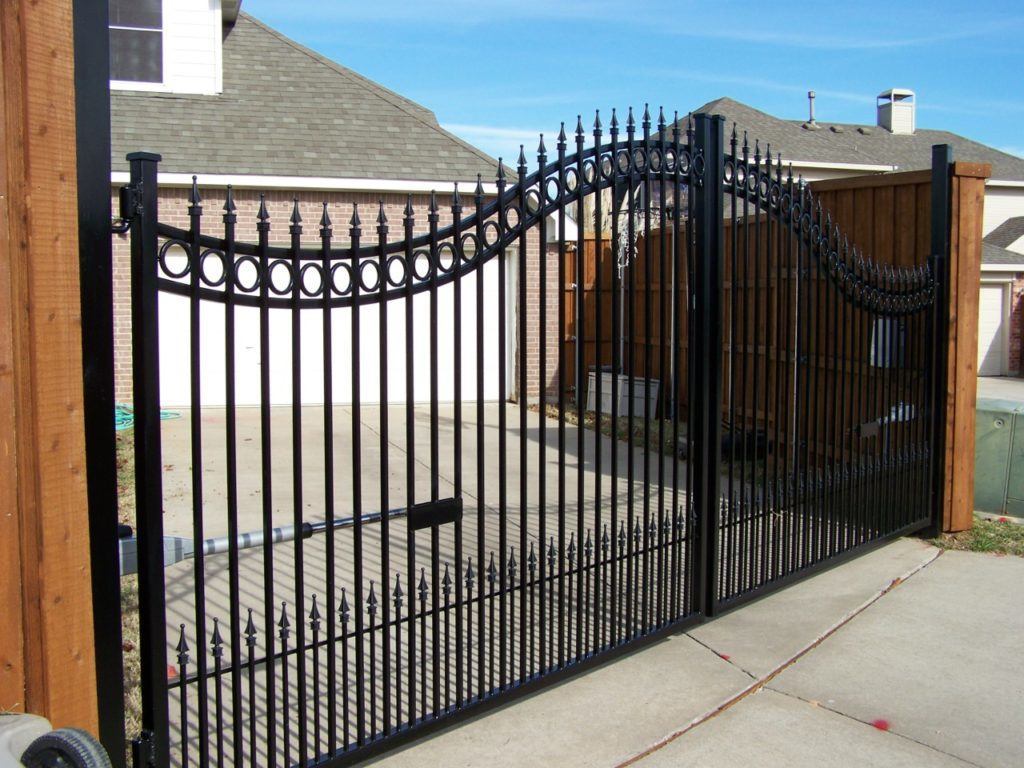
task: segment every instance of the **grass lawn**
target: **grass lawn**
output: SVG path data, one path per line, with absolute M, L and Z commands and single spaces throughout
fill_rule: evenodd
M 989 520 L 975 517 L 974 526 L 969 530 L 952 534 L 944 534 L 930 542 L 944 550 L 945 549 L 989 553 L 1024 557 L 1024 526 L 1005 520 Z

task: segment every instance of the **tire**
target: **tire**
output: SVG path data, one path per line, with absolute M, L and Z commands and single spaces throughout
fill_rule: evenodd
M 94 737 L 84 730 L 73 728 L 61 728 L 39 737 L 31 743 L 21 758 L 22 764 L 28 768 L 111 768 L 111 762 L 105 750 Z

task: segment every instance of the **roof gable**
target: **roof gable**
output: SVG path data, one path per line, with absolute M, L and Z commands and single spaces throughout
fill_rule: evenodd
M 223 93 L 209 96 L 116 91 L 111 94 L 113 170 L 126 170 L 125 153 L 142 149 L 161 153 L 164 172 L 437 181 L 474 181 L 478 173 L 488 179 L 496 173 L 497 161 L 441 128 L 431 111 L 298 44 L 242 12 L 223 44 Z
M 1024 237 L 1024 216 L 1019 216 L 1008 219 L 1001 224 L 984 237 L 984 242 L 1000 248 L 1007 248 L 1019 239 Z

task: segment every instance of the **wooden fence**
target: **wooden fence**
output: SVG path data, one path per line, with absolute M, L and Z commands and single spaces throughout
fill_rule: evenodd
M 819 309 L 812 337 L 836 344 L 819 343 L 805 361 L 798 358 L 795 331 L 800 300 L 796 298 L 797 239 L 748 208 L 749 227 L 739 200 L 735 220 L 727 204 L 723 249 L 724 370 L 723 417 L 750 427 L 756 422 L 776 436 L 777 450 L 790 449 L 798 439 L 791 409 L 796 379 L 815 382 L 810 398 L 813 422 L 849 408 L 847 422 L 858 424 L 858 451 L 873 452 L 882 448 L 873 424 L 884 418 L 881 391 L 872 385 L 887 369 L 870 363 L 876 338 L 882 331 L 903 339 L 904 367 L 914 372 L 901 378 L 895 401 L 910 400 L 922 383 L 925 350 L 918 341 L 924 335 L 914 319 L 895 329 L 882 329 L 868 315 L 839 300 L 814 269 L 811 273 L 811 300 Z M 946 484 L 943 528 L 954 531 L 970 527 L 973 509 L 973 444 L 981 222 L 987 165 L 954 163 L 950 239 L 950 337 L 947 399 L 948 427 L 945 438 Z M 931 171 L 914 171 L 811 183 L 813 193 L 858 250 L 882 265 L 917 266 L 926 264 L 931 246 Z M 678 382 L 671 382 L 671 336 L 660 335 L 662 306 L 672 329 L 671 264 L 674 245 L 670 239 L 662 250 L 662 232 L 653 230 L 648 244 L 640 237 L 632 281 L 635 309 L 632 358 L 635 376 L 659 379 L 666 394 L 673 390 L 684 416 L 687 401 L 685 364 Z M 620 333 L 612 334 L 612 273 L 617 259 L 611 241 L 588 238 L 584 243 L 582 284 L 584 300 L 583 372 L 612 363 L 612 339 L 624 338 L 623 370 L 629 370 L 628 320 Z M 574 394 L 576 333 L 576 252 L 566 254 L 566 390 Z M 679 350 L 685 362 L 689 331 L 685 311 L 680 318 Z M 875 392 L 855 411 L 842 392 Z M 741 338 L 752 339 L 757 327 L 757 342 L 731 349 L 734 326 Z M 827 459 L 830 451 L 822 441 L 809 447 L 818 460 Z M 685 248 L 679 290 L 686 293 Z M 597 269 L 601 270 L 601 291 L 596 286 Z M 646 333 L 649 306 L 652 334 Z M 601 328 L 596 321 L 600 302 Z

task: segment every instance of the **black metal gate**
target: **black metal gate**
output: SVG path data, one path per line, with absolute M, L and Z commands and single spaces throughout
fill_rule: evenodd
M 134 745 L 135 765 L 343 765 L 654 638 L 687 626 L 887 538 L 922 528 L 931 521 L 935 447 L 941 417 L 932 406 L 944 322 L 936 323 L 936 264 L 901 269 L 873 264 L 850 245 L 781 160 L 733 135 L 727 146 L 720 117 L 652 121 L 644 117 L 576 131 L 573 147 L 562 130 L 552 159 L 541 141 L 533 173 L 521 153 L 514 182 L 500 163 L 494 192 L 452 193 L 443 210 L 433 195 L 422 212 L 410 196 L 398 221 L 390 203 L 341 213 L 324 203 L 312 234 L 294 201 L 285 242 L 272 245 L 270 207 L 260 198 L 253 243 L 235 239 L 240 215 L 229 187 L 216 234 L 206 234 L 198 184 L 189 195 L 187 230 L 160 222 L 157 207 L 157 156 L 135 153 L 121 205 L 131 222 L 135 431 L 144 732 Z M 189 385 L 182 420 L 161 422 L 161 383 L 180 372 Z M 168 565 L 167 540 L 192 556 Z

